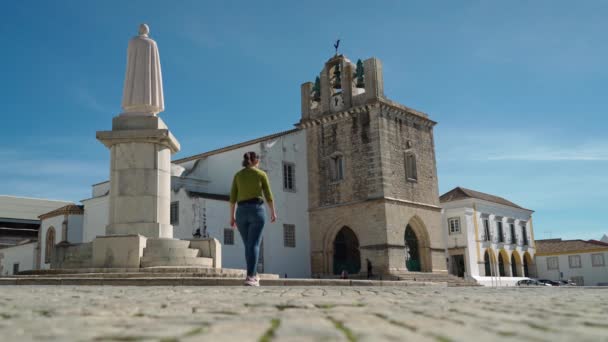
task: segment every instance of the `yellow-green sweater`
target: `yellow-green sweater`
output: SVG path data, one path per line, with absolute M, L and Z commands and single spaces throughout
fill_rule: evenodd
M 273 202 L 273 197 L 267 175 L 264 171 L 254 167 L 246 167 L 235 174 L 232 185 L 230 197 L 230 203 L 233 204 L 239 202 L 256 198 L 265 199 L 269 202 Z

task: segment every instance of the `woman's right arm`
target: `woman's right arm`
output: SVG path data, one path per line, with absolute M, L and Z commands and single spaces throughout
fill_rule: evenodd
M 237 227 L 236 226 L 236 220 L 235 216 L 236 208 L 236 204 L 238 197 L 238 188 L 236 180 L 236 176 L 235 174 L 233 181 L 230 196 L 230 226 L 233 228 Z

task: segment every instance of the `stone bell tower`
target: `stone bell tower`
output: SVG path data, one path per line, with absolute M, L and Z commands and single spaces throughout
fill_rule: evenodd
M 343 271 L 350 273 L 366 273 L 368 265 L 372 266 L 372 274 L 398 274 L 404 272 L 445 272 L 444 242 L 442 238 L 433 134 L 434 122 L 425 114 L 389 100 L 384 96 L 382 65 L 379 59 L 373 58 L 353 63 L 344 56 L 337 53 L 325 63 L 315 82 L 304 83 L 301 87 L 301 105 L 302 115 L 299 126 L 307 131 L 308 156 L 310 232 L 311 236 L 311 266 L 313 275 L 339 274 Z

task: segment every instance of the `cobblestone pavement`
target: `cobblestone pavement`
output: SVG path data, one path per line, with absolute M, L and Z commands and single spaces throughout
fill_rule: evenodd
M 608 341 L 608 290 L 576 288 L 451 288 L 436 286 L 414 287 L 157 287 L 64 286 L 3 286 L 0 290 L 0 341 L 52 340 L 59 341 L 301 341 L 319 340 L 348 341 L 410 340 L 415 341 L 463 341 L 514 340 L 541 341 Z

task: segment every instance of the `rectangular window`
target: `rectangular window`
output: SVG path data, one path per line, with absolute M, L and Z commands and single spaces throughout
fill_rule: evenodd
M 417 181 L 417 177 L 416 160 L 415 155 L 411 153 L 407 153 L 405 156 L 405 160 L 406 180 L 409 181 Z
M 170 224 L 173 225 L 178 225 L 179 223 L 179 203 L 177 200 L 176 202 L 172 202 L 170 205 Z
M 547 260 L 547 269 L 550 270 L 558 270 L 559 268 L 559 261 L 558 257 L 547 257 L 546 262 Z
M 516 236 L 515 228 L 514 224 L 511 223 L 510 226 L 511 239 L 510 243 L 512 244 L 516 244 L 517 243 Z
M 498 238 L 498 242 L 504 242 L 503 225 L 501 221 L 497 221 Z
M 522 233 L 523 245 L 526 246 L 528 245 L 528 243 L 527 230 L 525 226 L 522 226 Z
M 15 275 L 19 273 L 19 263 L 14 263 L 13 266 L 13 275 Z
M 295 164 L 291 163 L 284 162 L 283 165 L 283 180 L 284 190 L 294 192 L 296 191 L 295 178 Z
M 591 254 L 592 262 L 592 266 L 597 267 L 603 266 L 605 265 L 605 261 L 604 256 L 602 253 L 597 253 L 599 254 Z
M 330 158 L 330 170 L 331 180 L 334 181 L 340 181 L 344 179 L 344 174 L 343 157 L 342 155 L 338 155 Z
M 283 227 L 284 246 L 287 247 L 295 248 L 296 247 L 295 226 L 295 225 L 288 224 L 284 224 Z
M 484 225 L 484 240 L 487 241 L 491 241 L 491 236 L 489 224 L 489 220 L 488 219 L 484 219 L 483 221 Z
M 461 232 L 459 218 L 449 218 L 448 220 L 449 234 L 458 234 Z
M 568 256 L 570 269 L 571 268 L 581 268 L 581 259 L 580 255 L 572 255 Z
M 234 245 L 234 229 L 230 228 L 225 228 L 224 231 L 224 245 Z

